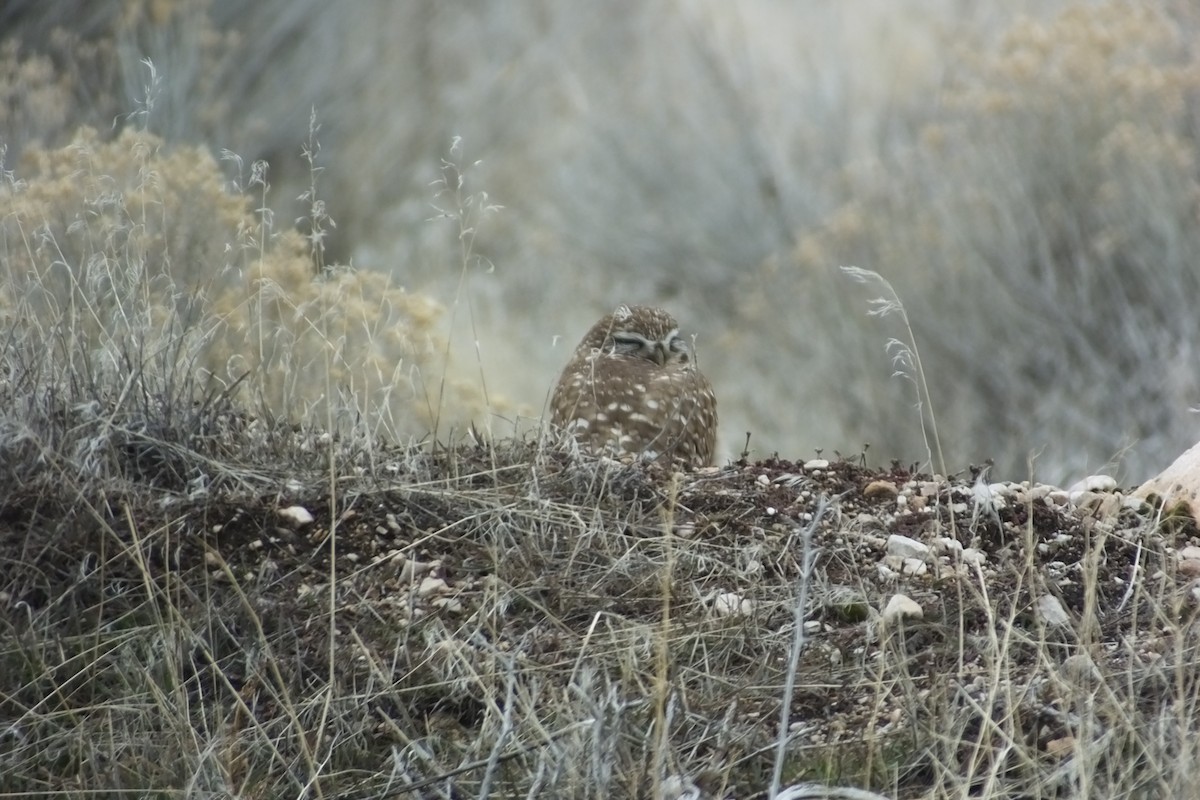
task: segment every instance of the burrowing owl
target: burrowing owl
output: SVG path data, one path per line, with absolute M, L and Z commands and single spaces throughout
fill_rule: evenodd
M 677 322 L 667 311 L 658 308 L 624 305 L 597 321 L 583 338 L 560 377 L 551 400 L 551 420 L 590 450 L 618 455 L 631 454 L 648 460 L 677 461 L 693 467 L 709 464 L 713 455 L 717 422 L 716 401 L 710 383 L 698 369 L 689 342 L 679 335 Z

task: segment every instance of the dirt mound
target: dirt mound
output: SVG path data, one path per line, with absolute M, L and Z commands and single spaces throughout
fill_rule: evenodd
M 978 472 L 950 480 L 853 461 L 749 461 L 688 473 L 576 456 L 526 441 L 439 451 L 370 449 L 310 432 L 276 432 L 274 469 L 234 468 L 185 448 L 173 450 L 181 481 L 150 481 L 144 469 L 90 484 L 32 476 L 0 502 L 0 593 L 9 630 L 3 652 L 6 781 L 20 791 L 64 789 L 95 767 L 93 748 L 104 749 L 107 787 L 203 785 L 214 791 L 271 791 L 317 785 L 329 796 L 526 796 L 650 796 L 658 786 L 689 787 L 704 797 L 756 797 L 769 783 L 782 719 L 788 723 L 783 778 L 867 787 L 906 797 L 966 786 L 1006 786 L 1005 797 L 1074 793 L 1086 779 L 1119 788 L 1151 777 L 1130 761 L 1167 746 L 1164 726 L 1190 724 L 1195 685 L 1196 530 L 1190 518 L 1159 519 L 1152 507 L 1100 483 L 1067 491 L 1029 484 L 987 484 Z M 794 688 L 784 717 L 781 702 L 789 677 Z

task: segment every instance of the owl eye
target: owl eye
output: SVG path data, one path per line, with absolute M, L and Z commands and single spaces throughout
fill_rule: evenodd
M 637 353 L 647 346 L 646 340 L 642 337 L 632 334 L 620 332 L 612 334 L 613 349 L 614 353 L 629 354 Z

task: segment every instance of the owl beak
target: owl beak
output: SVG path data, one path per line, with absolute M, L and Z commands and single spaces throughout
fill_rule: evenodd
M 668 357 L 668 344 L 663 342 L 658 342 L 654 344 L 653 355 L 653 360 L 660 366 L 664 366 Z

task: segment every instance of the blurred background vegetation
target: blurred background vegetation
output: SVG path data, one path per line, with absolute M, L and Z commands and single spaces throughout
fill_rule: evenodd
M 905 334 L 894 317 L 867 316 L 873 293 L 840 273 L 841 264 L 876 270 L 895 286 L 912 324 L 950 469 L 994 458 L 996 478 L 1065 481 L 1107 468 L 1128 484 L 1149 477 L 1198 439 L 1200 395 L 1200 178 L 1198 164 L 1200 9 L 1193 1 L 972 3 L 953 0 L 492 2 L 260 0 L 10 0 L 0 8 L 0 138 L 6 179 L 0 193 L 0 311 L 8 340 L 68 363 L 84 351 L 92 374 L 154 329 L 165 335 L 153 351 L 231 385 L 246 373 L 253 395 L 282 414 L 309 415 L 339 397 L 401 437 L 473 423 L 501 434 L 540 412 L 556 373 L 591 320 L 621 301 L 667 305 L 691 332 L 721 401 L 723 456 L 736 457 L 750 431 L 753 452 L 804 459 L 818 449 L 919 463 L 926 453 L 912 382 L 895 377 L 885 343 Z

